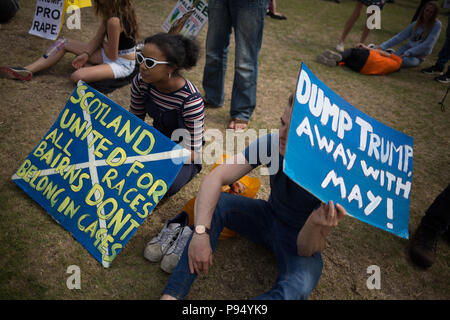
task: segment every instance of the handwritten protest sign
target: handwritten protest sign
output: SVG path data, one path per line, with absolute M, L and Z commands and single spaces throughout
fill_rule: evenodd
M 30 34 L 52 40 L 55 40 L 58 36 L 62 26 L 62 21 L 64 21 L 64 14 L 68 7 L 75 6 L 81 8 L 91 6 L 91 0 L 37 0 L 35 14 L 31 28 L 29 31 Z
M 149 215 L 169 188 L 190 152 L 176 144 L 155 129 L 100 93 L 80 81 L 56 121 L 44 137 L 20 166 L 12 178 L 26 193 L 48 211 L 50 215 L 73 235 L 103 266 L 108 267 L 138 228 Z
M 404 238 L 408 238 L 409 207 L 410 201 L 413 165 L 413 142 L 412 138 L 381 123 L 355 108 L 331 90 L 312 73 L 303 62 L 299 75 L 284 163 L 284 171 L 292 179 L 324 202 L 331 200 L 344 206 L 350 215 L 360 220 Z
M 169 33 L 179 33 L 183 35 L 195 38 L 200 32 L 207 20 L 207 0 L 179 0 L 163 24 L 162 29 Z

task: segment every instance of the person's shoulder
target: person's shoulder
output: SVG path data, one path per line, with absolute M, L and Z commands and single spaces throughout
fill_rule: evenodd
M 109 18 L 108 19 L 106 22 L 106 27 L 113 28 L 111 27 L 118 28 L 116 27 L 121 28 L 121 22 L 119 17 L 114 16 Z
M 442 22 L 438 19 L 437 18 L 434 24 L 434 27 L 437 28 L 441 28 L 442 26 Z
M 200 92 L 198 88 L 189 80 L 185 78 L 184 77 L 185 83 L 184 87 L 186 91 L 187 91 L 192 95 L 200 94 Z

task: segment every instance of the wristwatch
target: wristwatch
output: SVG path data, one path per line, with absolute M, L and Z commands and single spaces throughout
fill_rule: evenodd
M 210 233 L 210 229 L 208 228 L 204 225 L 197 225 L 194 230 L 196 234 L 200 235 L 205 234 L 205 233 L 209 235 Z

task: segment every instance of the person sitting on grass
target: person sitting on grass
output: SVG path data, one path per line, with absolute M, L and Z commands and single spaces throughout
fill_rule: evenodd
M 94 37 L 87 44 L 77 40 L 66 39 L 68 40 L 59 39 L 60 50 L 49 56 L 44 56 L 24 67 L 1 67 L 0 71 L 8 75 L 14 79 L 28 81 L 32 79 L 33 74 L 51 67 L 60 61 L 67 52 L 73 53 L 77 55 L 72 62 L 72 66 L 77 70 L 71 74 L 71 80 L 75 83 L 81 80 L 89 83 L 107 79 L 112 79 L 123 78 L 131 75 L 135 68 L 135 41 L 138 31 L 138 27 L 135 12 L 131 0 L 95 0 L 96 14 L 102 17 L 102 22 L 98 28 Z
M 405 68 L 416 67 L 424 61 L 425 57 L 431 54 L 432 50 L 438 39 L 441 30 L 442 24 L 437 18 L 439 10 L 438 2 L 432 1 L 426 4 L 421 10 L 416 21 L 415 21 L 402 31 L 390 39 L 382 43 L 379 47 L 383 50 L 386 50 L 395 46 L 405 41 L 408 41 L 404 45 L 394 52 L 398 56 L 402 58 L 402 64 L 401 68 Z
M 167 193 L 166 197 L 173 195 L 177 192 L 195 176 L 201 171 L 202 166 L 198 161 L 204 138 L 204 105 L 202 97 L 196 86 L 180 74 L 180 70 L 193 68 L 196 64 L 199 54 L 199 47 L 196 41 L 178 34 L 159 33 L 145 39 L 142 52 L 137 52 L 137 61 L 139 65 L 139 72 L 133 79 L 131 89 L 131 102 L 129 111 L 144 121 L 147 114 L 153 119 L 153 126 L 170 139 L 177 129 L 186 129 L 186 137 L 182 137 L 177 143 L 181 142 L 185 148 L 191 151 L 191 157 L 179 172 Z
M 392 53 L 379 49 L 372 48 L 360 43 L 355 46 L 355 48 L 346 49 L 342 54 L 329 50 L 325 51 L 316 58 L 317 62 L 330 66 L 345 65 L 354 71 L 362 74 L 371 75 L 382 75 L 391 73 L 399 70 L 402 64 L 402 59 L 398 56 Z
M 327 235 L 347 213 L 342 206 L 331 201 L 325 204 L 293 181 L 283 172 L 282 165 L 286 148 L 294 96 L 292 94 L 281 118 L 281 126 L 278 134 L 267 135 L 256 140 L 243 152 L 236 155 L 214 169 L 202 181 L 195 203 L 194 214 L 194 232 L 182 254 L 179 262 L 161 296 L 163 300 L 183 299 L 187 294 L 197 275 L 207 274 L 212 265 L 213 250 L 224 227 L 231 229 L 257 243 L 263 244 L 273 251 L 278 264 L 278 277 L 272 289 L 257 298 L 262 299 L 307 299 L 321 276 L 323 266 L 321 251 L 325 248 Z M 271 174 L 270 178 L 271 192 L 268 200 L 255 199 L 221 192 L 222 186 L 231 184 L 246 175 L 261 164 L 267 165 Z M 266 156 L 261 155 L 261 150 L 267 150 Z

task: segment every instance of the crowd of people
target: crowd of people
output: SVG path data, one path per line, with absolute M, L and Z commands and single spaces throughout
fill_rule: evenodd
M 2 67 L 0 71 L 15 79 L 29 81 L 37 73 L 54 65 L 67 53 L 75 54 L 72 64 L 75 70 L 70 77 L 72 81 L 83 80 L 87 83 L 128 77 L 138 68 L 138 73 L 131 79 L 130 112 L 144 120 L 147 115 L 153 120 L 153 126 L 169 138 L 176 129 L 187 129 L 191 137 L 182 141 L 184 147 L 191 150 L 191 156 L 176 177 L 166 196 L 174 195 L 203 169 L 196 159 L 204 141 L 205 108 L 223 108 L 225 97 L 224 87 L 230 38 L 233 30 L 235 38 L 235 66 L 228 128 L 237 131 L 246 130 L 255 107 L 258 72 L 258 57 L 261 48 L 265 16 L 284 21 L 286 17 L 277 12 L 275 0 L 268 1 L 208 0 L 208 24 L 203 82 L 204 94 L 181 73 L 197 65 L 200 47 L 197 41 L 179 34 L 159 33 L 145 38 L 141 50 L 136 50 L 139 29 L 132 0 L 96 0 L 95 4 L 96 12 L 101 21 L 94 36 L 88 43 L 67 39 L 61 45 L 61 49 L 52 55 L 41 57 L 25 67 Z M 192 231 L 177 234 L 183 245 L 171 269 L 172 275 L 162 294 L 161 299 L 184 299 L 198 275 L 207 274 L 212 264 L 214 250 L 221 232 L 226 227 L 268 247 L 274 253 L 278 266 L 278 277 L 273 287 L 258 299 L 306 299 L 314 289 L 321 275 L 323 266 L 321 254 L 329 234 L 347 214 L 345 208 L 330 201 L 326 205 L 293 181 L 283 172 L 281 165 L 270 177 L 270 196 L 268 200 L 259 200 L 221 192 L 223 185 L 231 185 L 259 166 L 283 163 L 294 95 L 286 100 L 286 106 L 280 120 L 279 133 L 259 138 L 245 149 L 209 173 L 202 181 L 195 203 L 195 216 Z M 419 66 L 432 51 L 438 39 L 442 24 L 438 19 L 439 5 L 434 1 L 423 1 L 411 23 L 401 32 L 379 45 L 364 45 L 370 30 L 365 27 L 359 44 L 345 50 L 344 42 L 364 7 L 369 5 L 384 6 L 385 0 L 356 0 L 354 10 L 346 24 L 335 51 L 328 50 L 318 56 L 317 61 L 330 66 L 344 65 L 361 74 L 388 74 L 400 69 Z M 449 235 L 449 186 L 427 212 L 412 241 L 411 256 L 413 261 L 425 267 L 432 266 L 437 239 L 444 234 Z M 176 231 L 187 224 L 184 218 L 169 221 L 157 236 L 150 241 L 144 251 L 159 259 L 168 251 Z M 423 69 L 424 73 L 439 75 L 438 80 L 445 83 L 450 82 L 449 71 L 442 75 L 449 56 L 449 27 L 447 27 L 445 44 L 440 51 L 438 60 L 433 66 Z M 250 162 L 250 154 L 262 155 L 257 150 L 262 147 L 269 149 L 270 159 L 258 158 L 255 164 Z M 279 141 L 279 149 L 272 150 L 274 139 Z M 396 51 L 391 48 L 403 42 L 407 42 Z

